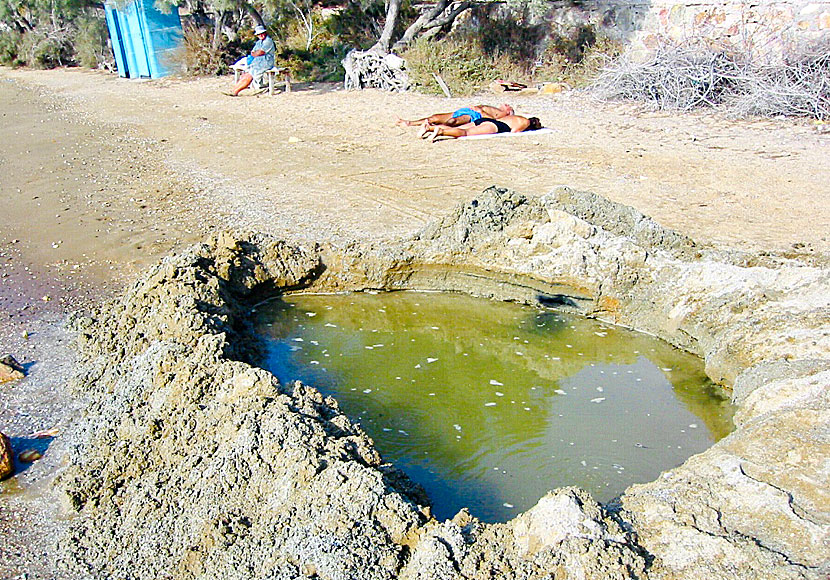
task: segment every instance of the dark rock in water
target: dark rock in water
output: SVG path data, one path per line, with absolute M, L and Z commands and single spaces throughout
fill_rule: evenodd
M 0 481 L 9 477 L 14 473 L 13 453 L 9 438 L 4 434 L 0 432 Z
M 25 371 L 22 365 L 11 355 L 6 355 L 0 358 L 0 383 L 21 379 L 25 377 Z

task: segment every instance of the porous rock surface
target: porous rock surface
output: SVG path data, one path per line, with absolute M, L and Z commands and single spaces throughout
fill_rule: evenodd
M 245 578 L 628 578 L 819 579 L 830 573 L 829 420 L 827 387 L 830 380 L 830 271 L 787 259 L 740 256 L 703 248 L 632 210 L 587 193 L 562 188 L 538 200 L 493 187 L 409 240 L 386 244 L 299 248 L 255 235 L 225 236 L 167 259 L 97 318 L 76 320 L 85 369 L 75 383 L 76 393 L 89 399 L 88 413 L 75 425 L 76 444 L 59 484 L 72 518 L 58 548 L 62 566 L 98 577 Z M 244 317 L 252 304 L 266 295 L 299 288 L 322 290 L 438 288 L 553 305 L 646 330 L 705 358 L 708 375 L 734 391 L 736 432 L 651 483 L 629 487 L 615 506 L 600 507 L 586 492 L 571 487 L 550 492 L 531 509 L 506 524 L 483 524 L 463 511 L 448 522 L 434 520 L 421 490 L 379 457 L 368 436 L 310 385 L 280 385 L 269 373 L 249 364 L 258 354 Z

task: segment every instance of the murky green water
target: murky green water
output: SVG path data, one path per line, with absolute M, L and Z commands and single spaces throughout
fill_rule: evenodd
M 362 424 L 386 460 L 394 462 L 429 492 L 437 518 L 450 518 L 463 506 L 485 521 L 505 521 L 535 504 L 549 489 L 575 484 L 590 490 L 599 501 L 609 501 L 632 483 L 649 481 L 720 439 L 732 429 L 730 403 L 704 375 L 702 361 L 654 338 L 609 325 L 553 311 L 450 294 L 397 292 L 380 294 L 298 295 L 267 303 L 258 309 L 258 326 L 268 345 L 266 366 L 282 381 L 298 379 L 336 397 L 345 413 Z

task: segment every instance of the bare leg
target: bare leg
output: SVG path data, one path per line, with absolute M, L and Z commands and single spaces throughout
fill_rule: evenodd
M 238 96 L 239 92 L 249 87 L 254 78 L 248 73 L 243 73 L 240 78 L 238 83 L 233 87 L 232 92 L 233 96 Z
M 424 123 L 427 123 L 431 125 L 439 125 L 448 124 L 453 121 L 452 117 L 452 113 L 442 113 L 436 114 L 424 118 L 413 120 L 398 119 L 395 125 L 402 126 L 420 126 Z
M 487 122 L 479 125 L 469 123 L 461 127 L 454 127 L 438 126 L 433 128 L 433 132 L 431 137 L 431 141 L 435 141 L 437 137 L 444 136 L 455 138 L 477 135 L 493 134 L 498 132 L 498 128 L 492 123 Z
M 468 124 L 472 121 L 470 115 L 463 115 L 456 117 L 451 117 L 441 124 L 448 127 L 456 127 Z M 438 122 L 433 124 L 439 124 Z
M 465 136 L 468 134 L 467 129 L 457 127 L 437 126 L 432 127 L 432 133 L 430 139 L 431 142 L 435 142 L 438 137 L 445 136 L 453 138 L 457 138 Z

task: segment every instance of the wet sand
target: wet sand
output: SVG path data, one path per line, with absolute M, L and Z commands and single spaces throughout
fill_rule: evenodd
M 229 78 L 136 82 L 86 70 L 21 71 L 0 68 L 0 269 L 0 354 L 12 353 L 31 373 L 23 382 L 0 385 L 0 430 L 16 438 L 16 446 L 33 444 L 25 435 L 63 422 L 76 409 L 61 390 L 71 371 L 71 352 L 62 322 L 68 312 L 86 308 L 112 296 L 167 252 L 226 228 L 251 228 L 297 240 L 376 239 L 407 235 L 493 184 L 540 196 L 559 184 L 589 190 L 635 207 L 703 243 L 805 256 L 830 253 L 830 137 L 806 120 L 731 121 L 712 114 L 679 115 L 644 113 L 629 105 L 598 105 L 573 94 L 561 98 L 484 96 L 477 100 L 494 104 L 506 99 L 521 113 L 539 115 L 553 133 L 507 139 L 429 143 L 416 138 L 414 130 L 392 126 L 396 115 L 416 117 L 461 106 L 469 101 L 418 95 L 392 95 L 374 91 L 346 92 L 333 85 L 300 85 L 289 95 L 231 98 L 222 95 Z M 44 548 L 53 529 L 52 508 L 43 493 L 59 467 L 62 442 L 58 436 L 43 459 L 0 488 L 0 578 L 25 573 L 33 577 L 53 577 Z

